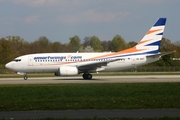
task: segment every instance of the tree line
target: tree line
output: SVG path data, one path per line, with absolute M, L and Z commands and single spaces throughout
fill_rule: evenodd
M 64 44 L 63 45 L 60 41 L 52 42 L 46 37 L 44 36 L 39 37 L 38 39 L 32 42 L 29 42 L 25 40 L 19 36 L 10 36 L 4 37 L 0 39 L 0 56 L 1 54 L 0 64 L 1 68 L 4 68 L 4 65 L 8 62 L 19 56 L 27 54 L 40 53 L 49 53 L 53 52 L 57 53 L 64 52 L 97 52 L 110 51 L 115 52 L 135 46 L 138 42 L 130 41 L 132 42 L 127 42 L 119 35 L 113 36 L 115 37 L 111 40 L 101 41 L 97 36 L 85 37 L 81 42 L 81 39 L 76 35 L 74 36 L 69 38 L 69 42 Z M 173 43 L 168 39 L 164 38 L 163 37 L 161 44 L 161 46 L 160 51 L 163 52 L 176 51 L 175 53 L 165 56 L 159 61 L 158 61 L 154 63 L 148 65 L 150 66 L 176 66 L 180 65 L 180 61 L 173 61 L 172 58 L 175 57 L 177 58 L 180 57 L 180 41 Z

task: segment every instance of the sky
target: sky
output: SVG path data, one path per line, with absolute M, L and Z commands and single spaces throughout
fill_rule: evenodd
M 180 17 L 179 13 L 180 9 L 180 0 L 0 0 L 0 38 L 8 36 L 19 36 L 28 42 L 32 42 L 36 40 L 41 36 L 45 36 L 52 42 L 69 43 L 69 38 L 78 35 L 82 42 L 85 37 L 97 36 L 101 41 L 106 40 L 112 40 L 114 36 L 118 34 L 124 38 L 126 42 L 134 41 L 139 42 L 152 25 L 156 22 L 158 18 L 163 17 L 167 17 L 166 29 L 165 27 L 164 37 L 172 41 L 172 43 L 180 40 L 179 33 L 180 35 Z

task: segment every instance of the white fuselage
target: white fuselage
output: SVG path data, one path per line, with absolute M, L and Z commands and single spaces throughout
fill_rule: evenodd
M 21 56 L 12 61 L 7 64 L 6 63 L 6 67 L 14 71 L 19 72 L 25 73 L 44 72 L 50 72 L 54 73 L 57 72 L 59 67 L 66 66 L 71 66 L 79 68 L 77 67 L 85 66 L 89 64 L 93 67 L 93 63 L 98 63 L 99 61 L 100 65 L 102 62 L 110 61 L 112 62 L 107 62 L 107 64 L 103 66 L 103 65 L 100 66 L 93 70 L 93 69 L 88 72 L 110 71 L 117 71 L 132 68 L 159 60 L 159 56 L 153 57 L 146 57 L 146 55 L 138 55 L 130 56 L 118 57 L 117 55 L 109 57 L 104 57 L 107 55 L 112 54 L 114 53 L 43 53 L 41 54 L 32 54 Z M 85 71 L 79 71 L 79 73 L 83 73 Z

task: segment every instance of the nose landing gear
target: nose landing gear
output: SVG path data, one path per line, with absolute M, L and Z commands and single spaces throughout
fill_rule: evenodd
M 23 72 L 17 72 L 17 74 L 25 76 L 23 77 L 25 81 L 26 79 L 27 81 L 28 77 L 27 74 Z
M 27 80 L 28 78 L 27 74 L 24 74 L 24 80 Z

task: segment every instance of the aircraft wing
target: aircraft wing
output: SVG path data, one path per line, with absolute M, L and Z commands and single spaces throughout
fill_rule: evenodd
M 89 64 L 88 62 L 84 63 L 79 63 L 77 66 L 78 70 L 84 72 L 85 71 L 89 71 L 87 72 L 92 71 L 90 72 L 94 71 L 95 72 L 100 71 L 102 66 L 107 66 L 107 64 L 111 62 L 117 61 L 120 59 L 113 59 L 109 60 L 104 59 L 97 61 L 92 61 L 94 62 L 90 61 L 89 60 Z M 100 68 L 99 69 L 99 70 L 96 69 Z

